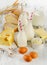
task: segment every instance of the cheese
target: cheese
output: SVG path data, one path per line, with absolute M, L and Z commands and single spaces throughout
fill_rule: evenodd
M 13 31 L 9 29 L 6 30 L 5 30 L 1 33 L 0 34 L 0 45 L 4 45 L 9 46 L 13 43 L 14 39 L 14 31 Z
M 35 29 L 35 33 L 39 36 L 44 40 L 47 38 L 47 32 L 42 28 L 38 28 L 40 29 Z

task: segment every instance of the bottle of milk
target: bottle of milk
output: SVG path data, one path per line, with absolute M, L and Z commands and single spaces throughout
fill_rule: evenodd
M 26 25 L 24 29 L 27 37 L 27 40 L 31 40 L 34 36 L 34 30 L 31 22 L 29 21 L 27 25 Z
M 20 21 L 18 21 L 19 32 L 16 34 L 15 35 L 15 41 L 16 41 L 18 46 L 21 47 L 26 47 L 27 45 L 27 40 L 25 32 L 23 29 L 22 22 Z
M 23 21 L 22 22 L 22 25 L 26 35 L 27 39 L 27 40 L 31 40 L 34 36 L 34 30 L 32 24 L 30 20 L 28 20 L 28 13 L 26 12 L 24 12 L 20 15 L 19 20 Z M 19 27 L 18 29 L 20 30 Z

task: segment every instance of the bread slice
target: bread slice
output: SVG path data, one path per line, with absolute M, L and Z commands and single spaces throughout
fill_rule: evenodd
M 21 10 L 16 9 L 12 11 L 12 13 L 18 16 L 20 16 L 21 12 Z
M 17 32 L 18 30 L 18 25 L 10 24 L 12 23 L 5 23 L 4 26 L 5 31 L 7 29 L 11 29 L 15 31 L 13 32 Z
M 7 14 L 5 16 L 6 23 L 18 24 L 18 21 L 15 15 L 11 13 Z

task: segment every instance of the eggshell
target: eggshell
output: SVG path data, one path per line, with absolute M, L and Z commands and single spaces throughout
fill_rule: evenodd
M 30 52 L 30 56 L 33 58 L 37 58 L 38 57 L 38 53 L 36 52 L 32 52 L 34 51 Z
M 23 57 L 26 62 L 28 62 L 32 61 L 32 57 L 29 55 L 24 55 L 24 57 Z
M 19 49 L 19 53 L 23 54 L 27 52 L 28 49 L 25 47 L 20 47 Z

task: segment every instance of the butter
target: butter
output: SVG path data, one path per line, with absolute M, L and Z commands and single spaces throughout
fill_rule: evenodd
M 14 32 L 12 30 L 8 29 L 6 30 L 5 30 L 1 33 L 0 34 L 0 45 L 4 45 L 9 46 L 13 43 L 14 39 Z
M 35 29 L 35 33 L 39 36 L 44 40 L 47 39 L 47 32 L 42 28 L 38 28 L 40 29 Z

